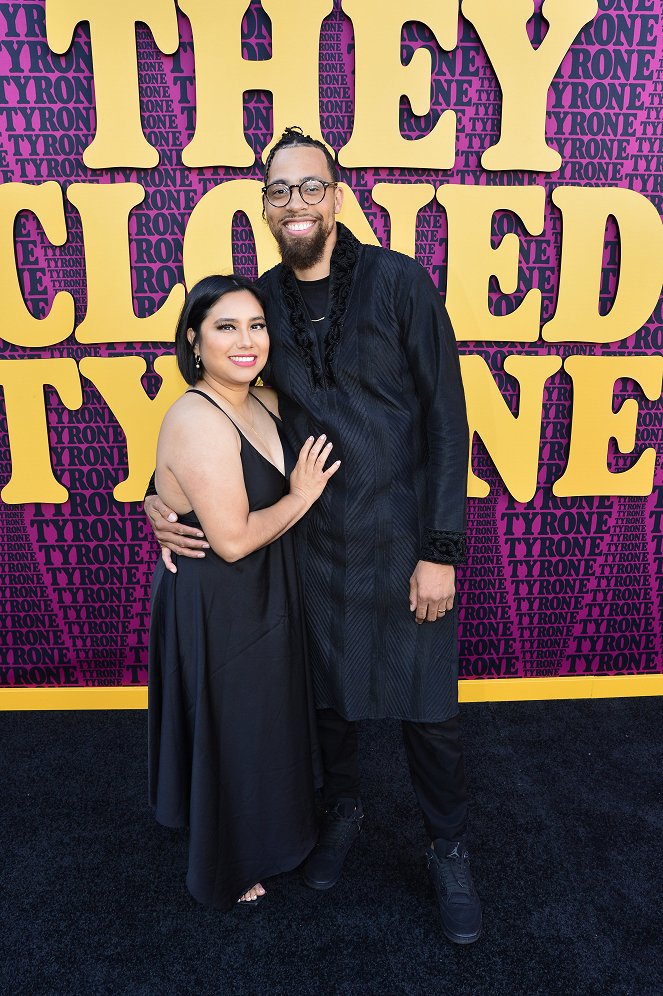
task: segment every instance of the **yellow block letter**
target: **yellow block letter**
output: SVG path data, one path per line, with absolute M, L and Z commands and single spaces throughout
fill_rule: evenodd
M 416 223 L 418 211 L 427 204 L 435 196 L 435 187 L 431 184 L 401 184 L 381 182 L 374 185 L 371 194 L 373 201 L 386 208 L 390 216 L 391 225 L 390 242 L 390 249 L 415 257 L 416 232 Z
M 54 478 L 51 466 L 48 433 L 45 412 L 44 387 L 49 384 L 56 389 L 65 406 L 72 410 L 80 408 L 82 401 L 81 386 L 75 359 L 0 360 L 0 384 L 4 389 L 8 432 L 12 463 L 12 476 L 0 494 L 0 498 L 7 504 L 38 502 L 58 504 L 68 501 L 68 490 Z
M 648 320 L 657 304 L 663 278 L 663 227 L 656 208 L 644 195 L 627 188 L 608 187 L 604 188 L 574 187 L 556 187 L 551 197 L 563 214 L 561 262 L 557 306 L 553 319 L 544 326 L 543 337 L 550 341 L 617 342 L 633 334 Z M 620 243 L 620 266 L 617 292 L 610 311 L 605 316 L 599 315 L 598 306 L 606 221 L 611 215 L 617 220 Z
M 504 363 L 504 370 L 521 382 L 518 416 L 513 416 L 502 396 L 484 359 L 477 355 L 461 356 L 462 375 L 467 399 L 471 449 L 474 432 L 481 437 L 507 489 L 518 502 L 527 502 L 532 498 L 536 489 L 541 428 L 543 389 L 546 380 L 561 367 L 561 358 L 554 356 L 509 356 Z M 484 498 L 490 493 L 490 486 L 472 472 L 470 451 L 470 466 L 467 496 Z
M 154 369 L 162 378 L 162 385 L 153 401 L 145 392 L 141 384 L 141 378 L 147 367 L 144 358 L 135 356 L 116 358 L 87 357 L 80 361 L 80 370 L 99 390 L 108 406 L 116 417 L 126 436 L 129 476 L 114 488 L 113 494 L 116 500 L 128 502 L 141 500 L 155 465 L 158 433 L 166 410 L 182 393 L 186 386 L 178 371 L 174 356 L 162 356 L 155 361 Z
M 191 22 L 195 52 L 196 94 L 196 130 L 192 140 L 182 153 L 184 165 L 191 167 L 221 166 L 253 166 L 255 155 L 243 134 L 243 93 L 250 90 L 269 90 L 273 96 L 275 141 L 287 126 L 300 125 L 304 132 L 322 141 L 319 120 L 319 43 L 321 23 L 332 9 L 331 0 L 309 0 L 305 3 L 284 3 L 280 0 L 263 0 L 263 9 L 272 21 L 272 57 L 267 60 L 248 60 L 243 58 L 241 48 L 241 23 L 247 8 L 247 0 L 225 0 L 221 3 L 211 3 L 207 0 L 179 0 L 179 5 Z
M 354 0 L 344 0 L 343 8 L 353 21 L 355 41 L 355 116 L 352 136 L 338 157 L 342 165 L 349 168 L 376 164 L 382 167 L 416 167 L 436 169 L 452 169 L 455 159 L 456 114 L 450 110 L 444 111 L 430 133 L 416 140 L 404 139 L 400 131 L 400 97 L 407 94 L 415 115 L 422 116 L 430 111 L 431 71 L 431 53 L 424 47 L 416 49 L 407 67 L 401 62 L 401 36 L 404 23 L 410 21 L 424 22 L 433 32 L 442 48 L 451 52 L 457 45 L 458 0 Z
M 259 181 L 246 179 L 233 179 L 220 184 L 209 191 L 198 201 L 189 218 L 184 239 L 183 260 L 186 284 L 188 288 L 203 277 L 216 273 L 227 274 L 236 269 L 241 273 L 242 267 L 234 267 L 232 249 L 232 223 L 235 214 L 241 210 L 248 218 L 253 231 L 259 274 L 281 262 L 278 248 L 262 215 L 262 185 Z M 378 245 L 378 241 L 350 188 L 343 184 L 344 200 L 339 217 L 363 243 Z
M 498 143 L 484 152 L 481 162 L 484 168 L 490 170 L 524 169 L 545 172 L 557 171 L 561 165 L 560 154 L 548 146 L 545 137 L 547 93 L 555 73 L 581 28 L 595 17 L 598 7 L 597 0 L 545 0 L 541 11 L 550 26 L 539 48 L 533 49 L 526 32 L 526 24 L 533 12 L 533 0 L 463 0 L 462 14 L 474 24 L 495 71 L 502 93 L 501 135 Z
M 173 54 L 180 45 L 175 4 L 171 0 L 51 0 L 46 0 L 47 43 L 54 52 L 62 55 L 69 48 L 76 26 L 83 21 L 89 22 L 93 61 L 97 127 L 95 138 L 83 154 L 84 163 L 93 170 L 123 166 L 154 167 L 159 163 L 158 152 L 146 141 L 141 128 L 136 49 L 136 22 L 144 23 L 151 31 L 158 47 L 164 53 Z
M 663 379 L 663 356 L 637 357 L 633 356 L 605 357 L 574 356 L 565 359 L 564 368 L 573 380 L 573 406 L 571 439 L 568 463 L 564 474 L 553 486 L 553 493 L 559 497 L 586 495 L 648 495 L 652 492 L 656 453 L 653 447 L 646 448 L 631 469 L 614 473 L 608 470 L 607 462 L 609 440 L 614 437 L 621 453 L 631 453 L 634 447 L 639 404 L 633 398 L 625 400 L 618 412 L 613 412 L 613 398 L 614 384 L 618 379 L 627 378 L 637 382 L 651 402 L 659 398 Z
M 365 244 L 376 245 L 380 244 L 352 189 L 345 184 L 340 184 L 343 194 L 343 201 L 341 209 L 338 215 L 338 220 L 347 226 L 359 241 Z
M 203 277 L 216 273 L 227 274 L 234 270 L 232 250 L 232 224 L 235 213 L 241 211 L 246 214 L 253 229 L 259 273 L 277 264 L 280 260 L 276 244 L 262 215 L 261 183 L 255 180 L 236 179 L 221 183 L 207 192 L 197 203 L 190 215 L 184 238 L 183 261 L 186 284 L 189 289 Z
M 491 247 L 491 224 L 494 213 L 499 210 L 511 211 L 521 219 L 530 233 L 536 236 L 542 232 L 544 223 L 545 191 L 543 186 L 504 186 L 486 187 L 446 184 L 438 189 L 436 196 L 447 212 L 448 228 L 448 267 L 446 304 L 458 341 L 494 341 L 533 342 L 538 339 L 541 301 L 541 291 L 535 287 L 529 290 L 516 310 L 505 317 L 492 315 L 488 309 L 488 284 L 490 276 L 495 275 L 503 293 L 513 294 L 518 286 L 519 239 L 513 232 L 505 234 L 496 250 Z
M 144 196 L 143 186 L 135 183 L 95 184 L 73 183 L 67 191 L 68 199 L 80 210 L 85 246 L 88 302 L 86 316 L 76 332 L 77 339 L 84 343 L 173 341 L 177 319 L 184 300 L 184 288 L 180 283 L 173 286 L 165 303 L 153 314 L 145 318 L 138 318 L 133 310 L 129 245 L 128 216 L 131 209 L 142 201 Z
M 56 344 L 67 338 L 74 329 L 74 301 L 69 293 L 62 291 L 56 294 L 49 315 L 41 320 L 34 317 L 26 307 L 16 275 L 17 268 L 15 255 L 13 234 L 15 218 L 21 210 L 31 210 L 41 223 L 50 242 L 55 245 L 62 245 L 68 240 L 60 187 L 56 181 L 48 181 L 42 184 L 3 183 L 0 188 L 0 272 L 4 275 L 2 303 L 3 309 L 2 338 L 15 345 L 36 348 Z

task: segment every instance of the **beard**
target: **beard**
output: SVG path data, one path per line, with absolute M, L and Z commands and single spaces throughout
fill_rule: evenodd
M 310 237 L 289 237 L 280 225 L 272 232 L 277 242 L 282 259 L 283 264 L 294 270 L 307 270 L 316 265 L 322 258 L 327 240 L 330 233 L 323 228 L 322 224 L 318 224 Z

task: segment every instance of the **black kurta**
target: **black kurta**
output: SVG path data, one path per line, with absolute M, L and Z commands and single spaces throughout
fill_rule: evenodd
M 341 224 L 332 259 L 329 308 L 323 339 L 309 320 L 292 271 L 280 264 L 262 277 L 272 351 L 264 379 L 278 390 L 283 423 L 291 444 L 298 448 L 309 434 L 327 432 L 343 465 L 307 516 L 305 529 L 300 529 L 301 558 L 316 706 L 334 709 L 349 719 L 390 717 L 429 722 L 446 720 L 457 713 L 457 609 L 438 621 L 417 626 L 408 605 L 409 579 L 418 559 L 455 564 L 464 558 L 468 434 L 456 339 L 438 293 L 426 271 L 412 259 L 399 253 L 361 244 Z

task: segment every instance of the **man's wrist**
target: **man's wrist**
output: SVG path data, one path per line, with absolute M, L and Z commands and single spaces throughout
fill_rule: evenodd
M 442 565 L 456 566 L 465 562 L 467 553 L 466 546 L 466 534 L 462 532 L 457 532 L 426 529 L 424 533 L 422 544 L 420 550 L 420 560 Z

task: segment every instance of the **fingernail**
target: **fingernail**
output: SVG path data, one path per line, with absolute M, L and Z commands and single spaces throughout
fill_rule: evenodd
M 168 517 L 168 521 L 174 522 L 177 521 L 177 515 L 174 513 L 170 513 Z
M 201 531 L 199 531 L 195 534 L 197 538 L 204 538 L 204 533 Z
M 210 548 L 210 544 L 207 542 L 205 542 L 204 545 L 204 549 L 208 549 Z
M 328 437 L 325 436 L 327 435 L 323 433 L 319 438 L 322 440 L 324 440 Z

